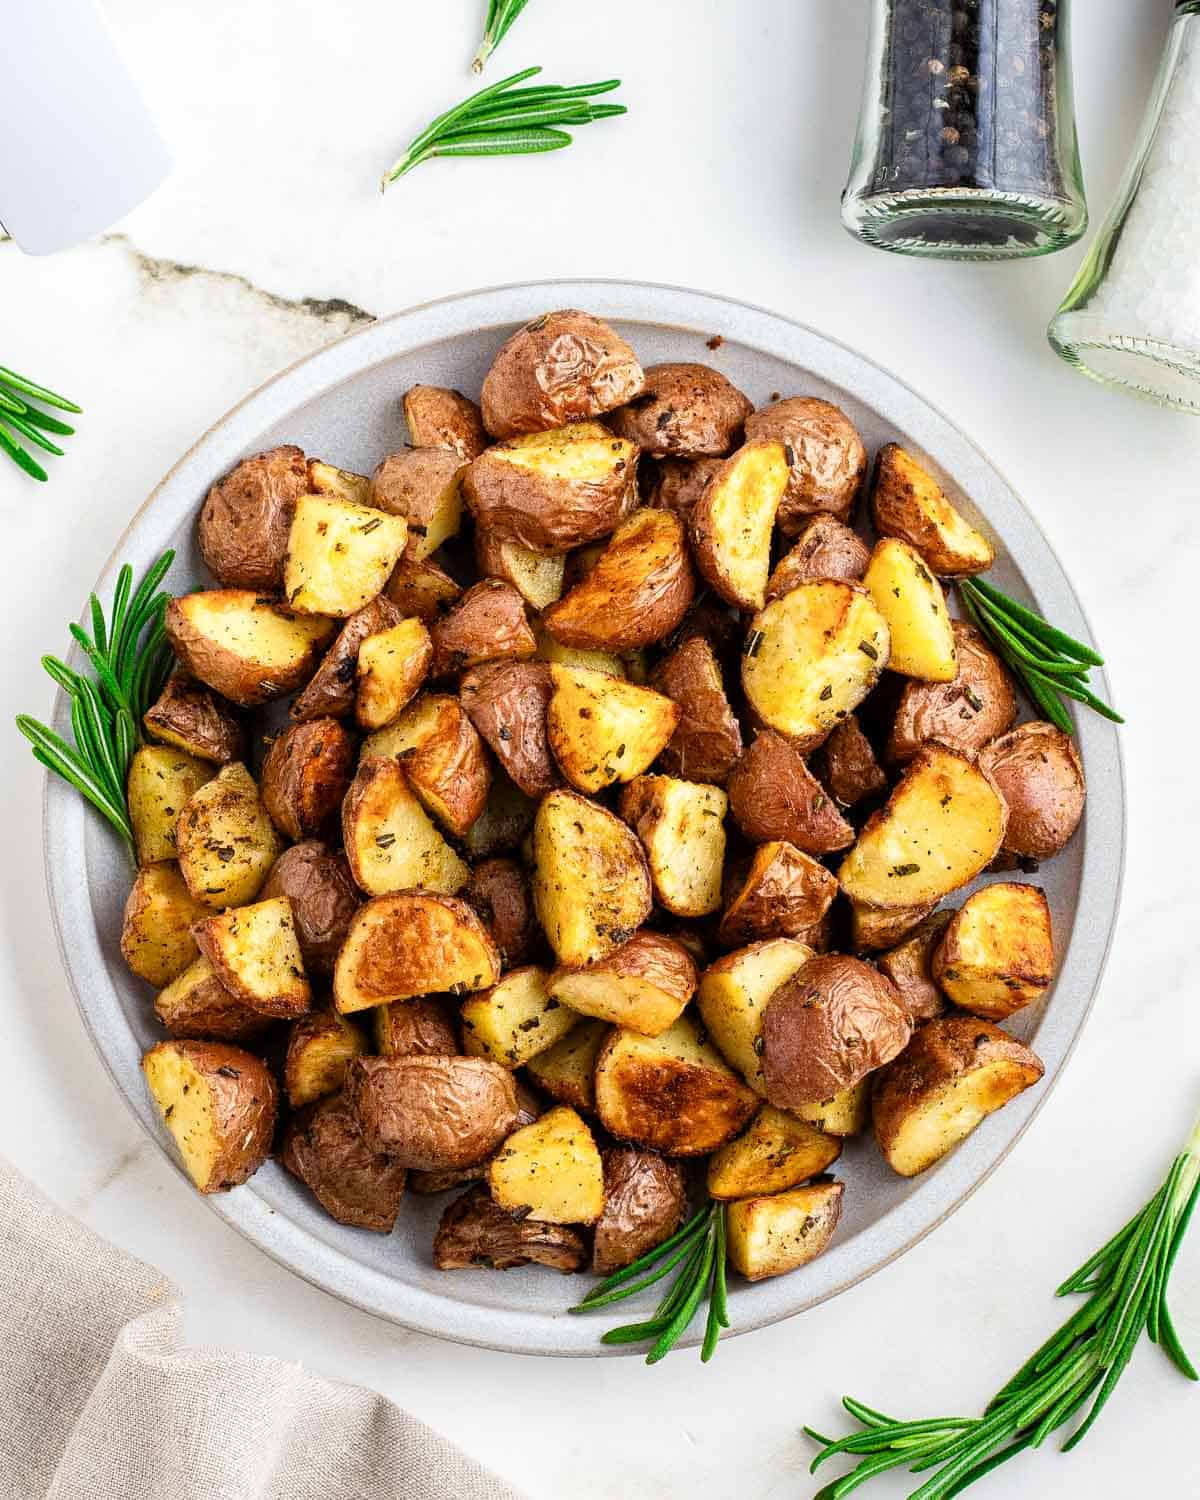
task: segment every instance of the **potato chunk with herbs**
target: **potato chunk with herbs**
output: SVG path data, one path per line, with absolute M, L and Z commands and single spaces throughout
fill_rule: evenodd
M 886 538 L 877 543 L 862 582 L 888 626 L 891 639 L 890 670 L 928 682 L 952 682 L 957 674 L 957 646 L 943 590 L 913 547 L 898 539 Z
M 623 792 L 620 810 L 623 818 L 634 828 L 645 847 L 656 899 L 665 910 L 682 917 L 706 917 L 720 908 L 726 840 L 724 819 L 729 800 L 720 787 L 655 775 L 637 777 Z
M 617 782 L 627 782 L 644 772 L 670 740 L 680 716 L 677 706 L 665 696 L 598 671 L 555 664 L 550 667 L 554 691 L 547 710 L 546 728 L 549 744 L 565 777 L 580 791 L 594 793 Z
M 498 984 L 465 1002 L 461 1011 L 465 1050 L 468 1055 L 487 1057 L 503 1066 L 516 1069 L 563 1038 L 578 1022 L 578 1015 L 547 992 L 545 972 L 534 965 L 510 970 Z
M 728 1256 L 732 1267 L 752 1282 L 791 1272 L 815 1259 L 829 1246 L 840 1217 L 844 1187 L 840 1182 L 825 1182 L 797 1188 L 787 1192 L 738 1200 L 730 1204 L 727 1213 Z
M 244 905 L 256 899 L 284 845 L 262 802 L 256 784 L 244 765 L 233 762 L 196 790 L 181 811 L 177 826 L 179 868 L 193 898 L 212 909 Z
M 238 999 L 272 1017 L 295 1017 L 310 1009 L 311 991 L 304 970 L 290 902 L 285 896 L 222 912 L 196 924 L 193 933 L 202 954 L 210 960 L 221 983 Z
M 298 501 L 289 534 L 284 573 L 285 598 L 289 607 L 299 613 L 343 618 L 354 614 L 380 593 L 405 549 L 407 534 L 406 521 L 368 506 L 357 505 L 326 496 L 306 495 Z
M 603 1168 L 600 1155 L 588 1126 L 574 1110 L 561 1106 L 548 1111 L 536 1121 L 510 1134 L 488 1167 L 488 1183 L 494 1201 L 502 1207 L 544 1223 L 575 1224 L 594 1223 L 604 1208 Z
M 986 886 L 972 894 L 950 921 L 933 959 L 934 978 L 952 1001 L 963 1010 L 1000 1022 L 1044 994 L 1053 979 L 1054 949 L 1050 909 L 1043 891 L 1018 882 L 1001 882 Z

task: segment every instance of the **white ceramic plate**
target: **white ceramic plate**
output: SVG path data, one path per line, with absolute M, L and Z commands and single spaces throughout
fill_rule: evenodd
M 405 441 L 399 396 L 414 382 L 448 385 L 476 393 L 495 350 L 514 326 L 552 307 L 585 308 L 613 322 L 647 364 L 670 359 L 707 361 L 721 369 L 759 405 L 776 393 L 823 395 L 846 409 L 870 448 L 897 439 L 931 465 L 969 516 L 998 541 L 995 581 L 1086 642 L 1091 634 L 1073 589 L 1031 514 L 979 450 L 926 401 L 868 360 L 805 327 L 758 308 L 675 288 L 608 282 L 560 282 L 482 291 L 410 310 L 349 336 L 285 371 L 230 412 L 179 462 L 133 520 L 96 587 L 107 602 L 120 564 L 129 560 L 138 575 L 169 546 L 179 554 L 168 583 L 180 591 L 202 576 L 193 538 L 195 516 L 209 485 L 242 457 L 286 441 L 349 469 L 366 471 Z M 1047 1066 L 1044 1081 L 994 1116 L 942 1163 L 913 1182 L 894 1177 L 868 1139 L 851 1142 L 836 1170 L 847 1182 L 844 1217 L 831 1249 L 794 1275 L 731 1290 L 732 1333 L 754 1329 L 805 1310 L 881 1268 L 937 1225 L 983 1181 L 1022 1133 L 1059 1075 L 1087 1017 L 1104 964 L 1117 909 L 1124 848 L 1124 781 L 1115 731 L 1100 718 L 1085 713 L 1077 729 L 1090 792 L 1083 826 L 1066 851 L 1039 875 L 1053 907 L 1059 956 L 1058 978 L 1048 1000 L 1018 1015 L 1011 1029 L 1034 1046 Z M 429 1256 L 433 1231 L 446 1199 L 409 1198 L 391 1237 L 336 1225 L 277 1163 L 270 1162 L 244 1187 L 206 1200 L 226 1221 L 294 1272 L 348 1302 L 404 1326 L 449 1339 L 520 1352 L 582 1356 L 633 1352 L 599 1345 L 599 1332 L 642 1306 L 622 1303 L 615 1318 L 566 1316 L 588 1283 L 533 1267 L 507 1272 L 436 1272 Z M 45 847 L 49 892 L 63 957 L 84 1020 L 111 1076 L 139 1121 L 174 1161 L 172 1147 L 143 1086 L 138 1059 L 159 1038 L 146 988 L 126 971 L 117 942 L 131 872 L 116 840 L 75 794 L 49 777 L 45 809 Z M 67 729 L 65 704 L 58 702 L 57 728 Z

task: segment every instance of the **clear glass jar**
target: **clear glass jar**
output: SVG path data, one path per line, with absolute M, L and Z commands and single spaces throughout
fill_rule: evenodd
M 1158 78 L 1137 143 L 1113 207 L 1048 331 L 1055 351 L 1083 373 L 1186 412 L 1200 412 L 1200 2 L 1179 0 Z
M 842 204 L 843 222 L 853 235 L 879 248 L 907 254 L 959 259 L 996 259 L 1043 254 L 1069 245 L 1085 232 L 1087 217 L 1075 128 L 1069 44 L 1069 0 L 873 0 L 865 89 L 852 165 Z

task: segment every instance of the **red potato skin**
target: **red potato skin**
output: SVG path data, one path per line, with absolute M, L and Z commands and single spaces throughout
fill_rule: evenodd
M 787 936 L 806 942 L 828 913 L 838 889 L 836 879 L 822 865 L 784 840 L 760 845 L 743 880 L 737 882 L 718 929 L 719 941 L 729 949 L 771 937 Z
M 344 1095 L 335 1094 L 317 1102 L 289 1120 L 280 1157 L 286 1169 L 306 1185 L 330 1215 L 340 1223 L 385 1234 L 391 1232 L 398 1216 L 405 1187 L 406 1171 L 389 1156 L 369 1149 Z
M 746 441 L 777 440 L 792 450 L 791 478 L 776 518 L 779 529 L 786 535 L 799 533 L 809 516 L 825 512 L 844 522 L 848 520 L 863 489 L 868 469 L 867 452 L 855 427 L 837 406 L 819 399 L 796 397 L 777 401 L 748 417 L 745 426 Z
M 393 1157 L 399 1165 L 416 1170 L 433 1171 L 471 1166 L 491 1154 L 514 1128 L 519 1108 L 514 1076 L 496 1063 L 477 1058 L 424 1055 L 387 1058 L 371 1057 L 354 1059 L 347 1072 L 346 1095 L 368 1146 Z
M 841 807 L 849 808 L 868 798 L 881 795 L 887 791 L 888 781 L 854 714 L 838 724 L 824 744 L 813 756 L 813 768 L 822 783 Z
M 445 616 L 431 624 L 430 635 L 433 647 L 433 676 L 444 677 L 468 670 L 485 662 L 503 658 L 522 660 L 533 657 L 538 646 L 528 622 L 522 597 L 511 585 L 496 579 L 485 579 L 471 587 Z
M 297 500 L 309 490 L 307 461 L 302 450 L 288 444 L 243 461 L 210 489 L 198 519 L 198 546 L 205 565 L 223 586 L 275 592 L 282 591 L 287 540 Z
M 613 413 L 609 423 L 617 434 L 638 444 L 644 452 L 655 458 L 723 457 L 732 450 L 753 405 L 721 372 L 703 364 L 669 363 L 646 368 L 644 389 L 632 402 Z
M 1019 858 L 1038 860 L 1048 859 L 1061 850 L 1076 831 L 1082 816 L 1087 792 L 1082 765 L 1072 740 L 1055 726 L 1040 720 L 1023 724 L 989 744 L 979 756 L 979 765 L 994 781 L 1009 811 L 1003 851 Z
M 820 855 L 848 847 L 856 835 L 807 766 L 804 758 L 786 738 L 768 729 L 758 734 L 733 768 L 728 785 L 731 813 L 746 837 L 757 844 L 784 839 L 807 854 Z
M 664 771 L 679 778 L 724 786 L 742 751 L 742 732 L 723 689 L 722 675 L 711 645 L 700 635 L 692 635 L 663 660 L 651 675 L 650 687 L 673 700 L 680 711 L 679 721 L 669 744 L 659 758 Z
M 529 963 L 542 953 L 545 943 L 536 920 L 528 876 L 515 860 L 491 857 L 475 867 L 463 895 L 476 910 L 491 932 L 506 970 Z
M 722 466 L 719 458 L 701 458 L 696 460 L 665 459 L 660 461 L 656 478 L 650 493 L 648 504 L 674 513 L 686 524 L 694 507 L 713 476 Z
M 949 684 L 908 680 L 903 688 L 885 755 L 895 763 L 905 763 L 927 742 L 935 739 L 967 755 L 974 755 L 1012 726 L 1017 709 L 1014 685 L 1007 670 L 974 626 L 958 620 L 952 622 L 958 663 L 956 676 Z
M 281 897 L 289 898 L 305 969 L 313 974 L 329 974 L 362 899 L 343 852 L 333 852 L 319 840 L 305 840 L 284 851 L 273 867 L 258 897 L 260 901 Z
M 296 841 L 317 834 L 336 817 L 352 779 L 356 753 L 354 739 L 336 719 L 319 719 L 289 727 L 273 741 L 264 762 L 261 779 L 261 798 L 272 820 L 286 836 Z
M 366 638 L 400 623 L 405 616 L 382 594 L 346 620 L 311 680 L 290 706 L 290 715 L 298 723 L 326 717 L 345 718 L 353 712 L 356 695 L 358 649 Z
M 802 583 L 816 579 L 830 578 L 859 583 L 866 572 L 870 557 L 870 551 L 854 531 L 831 515 L 821 514 L 810 518 L 798 533 L 796 542 L 775 567 L 768 582 L 766 597 L 767 603 Z
M 438 1270 L 476 1269 L 480 1266 L 502 1271 L 535 1262 L 566 1274 L 579 1270 L 586 1263 L 587 1251 L 583 1239 L 575 1229 L 528 1219 L 518 1220 L 494 1203 L 484 1185 L 474 1187 L 450 1204 L 443 1215 L 433 1245 L 433 1263 Z
M 603 1153 L 605 1207 L 594 1229 L 592 1272 L 604 1277 L 628 1265 L 673 1234 L 681 1224 L 686 1205 L 686 1190 L 681 1167 L 656 1153 L 634 1147 L 612 1147 Z
M 554 689 L 549 665 L 541 662 L 493 662 L 465 674 L 460 685 L 461 702 L 472 724 L 494 752 L 515 785 L 529 797 L 539 798 L 561 782 L 547 737 L 547 711 Z

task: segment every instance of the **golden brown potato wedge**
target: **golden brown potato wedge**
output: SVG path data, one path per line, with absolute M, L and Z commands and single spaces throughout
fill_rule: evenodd
M 899 538 L 919 551 L 930 570 L 941 577 L 963 577 L 989 570 L 996 556 L 991 543 L 955 509 L 936 480 L 905 450 L 892 442 L 883 446 L 877 454 L 871 503 L 873 521 L 880 536 Z
M 979 756 L 979 769 L 992 778 L 1007 808 L 1008 818 L 1002 846 L 1005 852 L 1021 859 L 1044 860 L 1059 852 L 1073 836 L 1082 817 L 1086 795 L 1083 767 L 1073 741 L 1053 724 L 1031 720 L 986 746 Z
M 450 695 L 430 695 L 419 696 L 391 725 L 371 736 L 364 744 L 362 755 L 391 755 L 400 760 L 410 787 L 424 807 L 455 836 L 464 836 L 481 815 L 487 803 L 491 774 L 482 741 L 458 699 Z
M 182 750 L 195 757 L 221 765 L 242 758 L 244 747 L 244 734 L 240 723 L 230 706 L 210 689 L 180 673 L 174 673 L 157 700 L 143 717 L 144 728 L 153 741 Z
M 482 577 L 498 579 L 512 586 L 530 607 L 539 611 L 547 608 L 561 597 L 564 585 L 565 557 L 534 552 L 518 542 L 498 537 L 479 527 L 475 536 L 475 551 L 477 566 Z
M 1012 679 L 998 657 L 991 651 L 981 634 L 965 621 L 951 621 L 958 665 L 954 679 L 946 684 L 912 680 L 904 684 L 886 751 L 889 760 L 904 763 L 925 743 L 935 740 L 973 756 L 985 746 L 1010 728 L 1016 716 L 1016 698 Z
M 454 894 L 466 884 L 470 871 L 437 829 L 410 788 L 405 771 L 396 759 L 371 755 L 362 761 L 342 807 L 343 842 L 354 878 L 361 889 L 373 896 L 416 888 L 447 895 Z
M 284 589 L 288 607 L 300 614 L 345 618 L 354 614 L 380 593 L 405 549 L 408 533 L 404 519 L 368 506 L 355 505 L 326 496 L 305 495 L 298 501 L 289 535 L 284 574 Z
M 311 974 L 329 974 L 361 898 L 344 853 L 332 851 L 318 840 L 306 840 L 284 851 L 275 863 L 259 894 L 262 901 L 284 896 L 290 901 L 305 970 Z
M 1045 1069 L 1031 1049 L 987 1021 L 971 1016 L 952 1015 L 935 1019 L 919 1029 L 904 1052 L 877 1078 L 872 1107 L 875 1135 L 886 1161 L 902 1176 L 911 1177 L 932 1166 L 975 1129 L 985 1117 L 1040 1080 Z
M 796 542 L 771 572 L 766 593 L 767 602 L 781 596 L 801 583 L 822 579 L 837 579 L 849 582 L 861 581 L 869 562 L 870 551 L 855 532 L 831 515 L 819 514 L 807 520 L 798 534 Z
M 246 767 L 237 761 L 221 769 L 217 776 L 198 788 L 184 806 L 176 823 L 179 867 L 192 897 L 208 908 L 239 907 L 255 900 L 284 846 L 260 798 L 259 791 Z
M 537 644 L 527 619 L 523 599 L 514 587 L 497 579 L 485 579 L 471 587 L 439 620 L 433 623 L 430 633 L 433 646 L 433 673 L 435 677 L 456 675 L 484 663 L 500 659 L 524 660 L 535 656 Z
M 686 1189 L 681 1167 L 655 1152 L 624 1146 L 607 1148 L 602 1154 L 604 1174 L 604 1209 L 594 1228 L 592 1272 L 605 1277 L 633 1262 L 671 1236 L 679 1228 L 686 1206 Z
M 643 773 L 672 738 L 680 713 L 671 699 L 651 690 L 592 670 L 555 664 L 550 667 L 553 690 L 546 716 L 547 741 L 565 778 L 579 790 L 594 793 L 617 782 L 627 782 Z
M 564 597 L 546 610 L 543 619 L 547 632 L 560 643 L 579 648 L 622 651 L 649 645 L 665 638 L 680 624 L 695 596 L 695 583 L 682 522 L 666 510 L 642 509 L 635 512 L 617 528 L 595 566 Z
M 889 628 L 891 649 L 888 665 L 892 671 L 927 682 L 952 683 L 957 673 L 957 648 L 944 593 L 916 550 L 900 540 L 885 538 L 877 543 L 862 582 Z
M 621 816 L 635 830 L 646 852 L 657 904 L 676 916 L 691 917 L 707 916 L 719 909 L 726 842 L 724 820 L 729 800 L 719 787 L 665 776 L 645 775 L 636 778 L 623 790 L 620 806 Z
M 383 596 L 394 605 L 403 617 L 416 617 L 428 624 L 442 616 L 463 593 L 462 586 L 431 558 L 418 562 L 406 557 L 398 563 L 386 585 Z
M 670 511 L 686 523 L 689 519 L 692 510 L 712 477 L 721 469 L 721 458 L 701 458 L 693 460 L 667 459 L 659 461 L 648 503 L 657 508 Z
M 201 1193 L 224 1191 L 245 1181 L 262 1165 L 270 1149 L 278 1108 L 278 1089 L 268 1068 L 257 1056 L 224 1042 L 171 1040 L 152 1047 L 141 1060 L 144 1077 L 191 1179 Z
M 600 415 L 628 403 L 644 389 L 644 375 L 632 348 L 604 321 L 580 310 L 566 309 L 546 313 L 517 330 L 502 346 L 484 380 L 481 399 L 483 426 L 495 439 L 523 433 L 534 433 Z
M 482 1266 L 502 1271 L 535 1262 L 567 1274 L 581 1269 L 587 1262 L 587 1248 L 579 1232 L 566 1226 L 546 1224 L 531 1218 L 517 1219 L 493 1202 L 484 1185 L 472 1188 L 448 1206 L 441 1219 L 433 1244 L 433 1265 L 440 1270 L 477 1270 Z
M 936 1017 L 945 1011 L 945 998 L 934 979 L 932 968 L 933 956 L 953 915 L 949 910 L 940 910 L 931 914 L 922 921 L 898 944 L 880 955 L 876 961 L 879 969 L 895 986 L 899 992 L 914 1026 Z
M 496 985 L 464 1002 L 461 1013 L 465 1052 L 469 1055 L 487 1057 L 505 1067 L 516 1069 L 566 1036 L 578 1020 L 577 1014 L 548 992 L 546 972 L 534 965 L 510 970 Z
M 413 617 L 366 637 L 359 647 L 357 658 L 357 686 L 354 716 L 360 728 L 371 732 L 394 722 L 405 709 L 428 675 L 433 659 L 433 650 L 430 634 L 423 622 Z
M 618 1026 L 600 1051 L 595 1074 L 596 1109 L 603 1124 L 614 1136 L 676 1156 L 706 1155 L 736 1135 L 757 1108 L 758 1096 L 742 1083 L 688 1015 L 683 1015 L 668 1029 L 655 1038 Z
M 180 813 L 196 790 L 212 779 L 215 773 L 211 763 L 169 746 L 143 745 L 132 755 L 126 782 L 126 797 L 139 865 L 145 867 L 161 861 L 173 860 L 177 852 L 177 826 Z
M 527 1074 L 537 1088 L 558 1102 L 579 1110 L 593 1111 L 595 1107 L 594 1076 L 597 1057 L 611 1030 L 609 1025 L 598 1020 L 587 1019 L 579 1022 L 569 1033 L 553 1046 L 532 1058 L 527 1065 Z
M 687 363 L 667 363 L 645 368 L 643 391 L 611 415 L 610 424 L 616 433 L 636 443 L 643 452 L 656 458 L 679 458 L 720 457 L 729 453 L 739 438 L 744 422 L 753 410 L 752 404 L 725 376 L 708 365 Z
M 509 1136 L 489 1164 L 488 1183 L 494 1202 L 511 1213 L 546 1223 L 591 1224 L 600 1217 L 605 1201 L 603 1166 L 598 1148 L 584 1120 L 572 1109 L 560 1105 Z
M 334 998 L 338 1010 L 345 1013 L 424 995 L 443 993 L 463 994 L 489 988 L 500 979 L 500 959 L 494 943 L 477 913 L 463 900 L 415 891 L 406 891 L 369 900 L 356 914 L 334 969 Z
M 796 534 L 810 515 L 827 513 L 844 522 L 850 518 L 868 472 L 867 452 L 855 427 L 837 405 L 815 398 L 793 397 L 775 401 L 749 417 L 745 425 L 747 441 L 774 439 L 790 448 L 788 486 L 779 512 L 779 524 L 784 534 Z
M 466 461 L 453 451 L 439 446 L 424 448 L 418 446 L 389 455 L 377 466 L 371 479 L 370 504 L 391 515 L 403 517 L 407 524 L 407 537 L 403 557 L 414 563 L 423 562 L 440 546 L 459 532 L 463 513 L 462 480 L 466 470 Z
M 438 1171 L 470 1166 L 487 1158 L 511 1132 L 517 1117 L 517 1094 L 512 1074 L 485 1059 L 434 1055 L 411 1055 L 400 1057 L 365 1057 L 354 1059 L 348 1067 L 345 1093 L 365 1138 L 372 1149 L 390 1154 L 398 1164 L 413 1170 Z
M 274 738 L 263 762 L 260 787 L 262 802 L 277 828 L 290 839 L 300 840 L 320 832 L 337 815 L 352 777 L 356 755 L 355 741 L 338 720 L 329 717 L 292 725 Z
M 435 996 L 419 996 L 410 999 L 377 1006 L 373 1013 L 373 1027 L 376 1053 L 385 1057 L 417 1055 L 457 1055 L 461 1052 L 457 1027 L 451 1016 L 448 1003 Z
M 869 694 L 889 662 L 891 648 L 888 623 L 861 587 L 832 579 L 801 584 L 770 603 L 754 617 L 742 653 L 742 681 L 749 705 L 765 725 L 791 738 L 802 751 L 814 748 Z
M 844 1188 L 842 1183 L 832 1181 L 804 1186 L 768 1196 L 743 1199 L 730 1204 L 726 1214 L 728 1255 L 731 1266 L 751 1282 L 789 1273 L 811 1262 L 827 1248 L 836 1230 L 841 1211 Z
M 824 1102 L 797 1105 L 788 1112 L 826 1134 L 841 1137 L 849 1137 L 859 1134 L 865 1129 L 870 1116 L 871 1094 L 871 1081 L 868 1077 Z
M 887 790 L 887 779 L 875 755 L 872 745 L 863 732 L 855 715 L 851 714 L 839 722 L 823 745 L 816 751 L 812 765 L 819 779 L 841 807 L 849 808 L 868 798 L 880 795 Z
M 289 1032 L 284 1067 L 284 1083 L 288 1102 L 292 1109 L 297 1109 L 342 1089 L 349 1061 L 367 1052 L 367 1039 L 355 1023 L 327 1006 L 293 1020 Z
M 139 870 L 125 905 L 120 940 L 121 952 L 132 972 L 158 988 L 164 987 L 181 974 L 196 958 L 198 951 L 190 930 L 192 923 L 206 915 L 208 910 L 194 900 L 174 863 L 162 861 Z
M 155 1014 L 167 1032 L 173 1037 L 234 1042 L 249 1041 L 261 1035 L 271 1024 L 271 1017 L 252 1008 L 225 989 L 207 958 L 199 956 L 161 991 L 154 1001 Z
M 574 792 L 560 790 L 549 793 L 540 804 L 534 824 L 534 901 L 539 920 L 561 966 L 581 966 L 598 960 L 629 939 L 652 912 L 652 896 L 649 870 L 641 844 L 631 830 L 612 813 Z
M 758 847 L 744 878 L 737 882 L 720 922 L 719 941 L 730 947 L 775 936 L 803 938 L 820 924 L 837 893 L 837 880 L 817 861 L 785 841 L 773 841 Z
M 1001 1021 L 1046 993 L 1054 974 L 1054 947 L 1051 913 L 1043 890 L 1017 882 L 997 882 L 972 893 L 951 920 L 933 958 L 933 977 L 952 1001 L 962 1009 L 995 1021 Z
M 528 797 L 539 798 L 559 784 L 560 778 L 550 749 L 547 731 L 547 710 L 554 691 L 550 669 L 542 662 L 494 662 L 465 674 L 460 685 L 460 700 L 473 726 L 486 741 L 517 788 Z
M 204 591 L 173 598 L 165 611 L 166 636 L 180 663 L 189 674 L 239 706 L 252 707 L 292 693 L 306 682 L 317 666 L 320 646 L 334 630 L 333 622 L 325 618 L 292 614 L 276 603 L 253 592 L 229 589 Z
M 662 767 L 672 775 L 694 781 L 724 785 L 742 749 L 741 730 L 724 690 L 721 671 L 711 644 L 700 635 L 690 636 L 654 669 L 649 685 L 675 702 L 681 713 L 674 734 L 661 756 Z
M 356 1118 L 343 1094 L 326 1098 L 289 1120 L 280 1155 L 284 1166 L 310 1189 L 325 1210 L 339 1223 L 386 1234 L 395 1226 L 406 1185 L 406 1170 L 386 1154 L 373 1151 L 364 1140 Z
M 411 443 L 414 448 L 439 448 L 452 450 L 467 462 L 473 459 L 488 445 L 479 409 L 476 404 L 457 390 L 419 384 L 410 388 L 401 400 Z
M 762 1015 L 772 995 L 815 955 L 809 946 L 793 939 L 777 938 L 755 943 L 719 958 L 702 973 L 696 1001 L 706 1030 L 725 1058 L 737 1069 L 756 1092 L 765 1097 L 766 1087 L 762 1066 Z
M 689 521 L 690 535 L 697 567 L 714 591 L 728 603 L 742 610 L 761 609 L 765 602 L 765 593 L 770 571 L 770 552 L 775 518 L 788 481 L 788 462 L 784 446 L 776 442 L 749 442 L 723 464 L 692 508 Z
M 734 766 L 729 778 L 729 805 L 734 818 L 745 837 L 756 843 L 785 840 L 807 854 L 820 855 L 845 848 L 854 842 L 855 832 L 842 816 L 833 800 L 811 773 L 802 754 L 786 739 L 771 729 L 759 733 Z
M 292 1018 L 305 1013 L 311 1008 L 312 992 L 304 970 L 289 900 L 276 898 L 214 914 L 194 924 L 193 935 L 202 955 L 208 959 L 222 985 L 239 1000 L 273 1018 Z
M 324 717 L 345 718 L 354 708 L 356 685 L 356 664 L 360 646 L 367 637 L 398 624 L 403 617 L 399 609 L 385 597 L 379 596 L 345 621 L 314 675 L 292 704 L 289 711 L 294 720 L 302 722 Z
M 894 908 L 875 907 L 851 900 L 850 907 L 850 923 L 851 945 L 855 953 L 866 953 L 892 947 L 909 937 L 930 914 L 937 902 L 925 902 L 912 907 Z
M 699 977 L 693 958 L 679 942 L 661 934 L 645 931 L 638 933 L 608 955 L 583 968 L 559 969 L 549 978 L 548 993 L 576 1014 L 617 1024 L 648 1036 L 658 1036 L 676 1021 L 694 994 Z
M 538 621 L 534 627 L 538 660 L 543 662 L 598 671 L 621 680 L 630 680 L 625 659 L 613 652 L 566 645 L 554 639 Z
M 200 513 L 197 533 L 199 549 L 206 567 L 226 587 L 277 592 L 281 588 L 288 533 L 297 500 L 308 491 L 308 471 L 304 453 L 295 446 L 283 446 L 244 460 L 211 488 Z
M 368 476 L 327 464 L 319 460 L 309 459 L 307 464 L 308 476 L 308 493 L 327 495 L 355 504 L 368 505 L 370 497 L 370 480 Z
M 992 779 L 960 753 L 937 745 L 924 748 L 909 764 L 884 807 L 871 816 L 838 872 L 844 894 L 863 905 L 895 909 L 935 902 L 972 880 L 989 865 L 1001 848 L 1007 817 L 1005 805 Z
M 838 1137 L 827 1135 L 793 1116 L 768 1104 L 761 1108 L 745 1132 L 720 1148 L 709 1160 L 706 1183 L 710 1198 L 731 1200 L 786 1191 L 827 1170 L 842 1152 L 842 1141 Z

